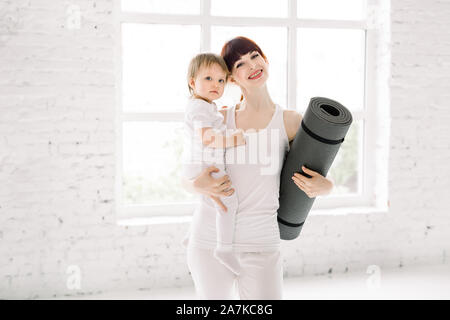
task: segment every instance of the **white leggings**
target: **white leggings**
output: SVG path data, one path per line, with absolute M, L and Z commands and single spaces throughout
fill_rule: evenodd
M 241 266 L 241 272 L 238 277 L 217 260 L 213 255 L 213 250 L 199 248 L 189 245 L 187 248 L 187 263 L 193 279 L 198 298 L 212 300 L 231 300 L 239 298 L 245 300 L 282 300 L 282 295 L 283 277 L 282 260 L 280 251 L 270 252 L 249 252 L 235 253 Z M 238 291 L 239 297 L 235 296 Z

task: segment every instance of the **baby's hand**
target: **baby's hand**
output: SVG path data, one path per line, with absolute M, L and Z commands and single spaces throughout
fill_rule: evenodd
M 245 145 L 246 143 L 246 142 L 243 130 L 242 129 L 238 129 L 234 134 L 235 138 L 236 136 L 235 145 L 237 146 L 241 145 Z

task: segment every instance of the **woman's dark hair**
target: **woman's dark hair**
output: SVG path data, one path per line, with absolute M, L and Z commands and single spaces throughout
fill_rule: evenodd
M 221 56 L 223 57 L 231 74 L 232 69 L 236 61 L 240 60 L 240 57 L 250 52 L 256 51 L 267 61 L 266 57 L 258 45 L 252 40 L 242 36 L 238 36 L 227 42 L 224 45 L 221 52 Z

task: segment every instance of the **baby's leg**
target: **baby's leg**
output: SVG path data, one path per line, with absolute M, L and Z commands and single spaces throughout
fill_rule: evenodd
M 220 199 L 227 209 L 227 213 L 236 212 L 238 208 L 238 201 L 236 189 L 232 186 L 231 185 L 230 189 L 234 189 L 234 191 L 232 195 L 228 196 L 221 196 Z M 213 172 L 212 171 L 211 176 L 216 179 L 222 177 L 227 174 L 226 173 L 224 169 L 224 165 L 219 164 L 215 164 L 213 165 L 219 169 L 219 171 L 217 172 Z M 222 213 L 223 213 L 223 210 L 218 206 L 215 207 Z
M 233 251 L 233 247 L 232 245 L 234 240 L 235 222 L 236 214 L 238 206 L 238 199 L 237 200 L 236 190 L 231 196 L 219 198 L 227 208 L 227 212 L 223 212 L 219 206 L 215 204 L 216 208 L 216 222 L 217 244 L 214 255 L 218 260 L 236 274 L 239 274 L 240 270 L 238 260 Z M 220 171 L 211 175 L 216 178 L 221 177 L 226 174 L 221 166 L 216 165 Z
M 234 273 L 238 276 L 240 272 L 240 268 L 238 260 L 233 250 L 232 240 L 233 240 L 235 224 L 235 213 L 222 213 L 222 211 L 217 211 L 216 218 L 217 241 L 217 245 L 214 251 L 214 256 L 223 264 L 227 267 Z

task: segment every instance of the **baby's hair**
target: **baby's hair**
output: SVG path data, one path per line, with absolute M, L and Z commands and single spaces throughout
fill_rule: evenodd
M 226 64 L 224 59 L 219 55 L 212 53 L 200 53 L 195 56 L 191 61 L 189 65 L 188 70 L 187 78 L 189 91 L 192 96 L 193 90 L 189 84 L 191 78 L 195 78 L 202 67 L 208 67 L 214 64 L 218 64 L 226 74 L 226 78 L 225 81 L 228 80 L 229 72 Z

